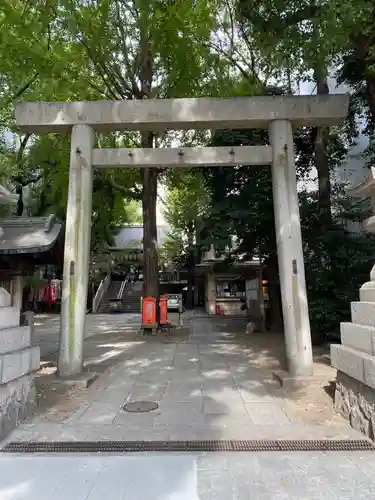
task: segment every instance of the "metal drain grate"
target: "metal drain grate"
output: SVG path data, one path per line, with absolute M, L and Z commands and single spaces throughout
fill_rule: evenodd
M 234 441 L 216 440 L 209 441 L 109 441 L 87 442 L 11 442 L 4 447 L 0 451 L 7 453 L 111 453 L 158 452 L 254 452 L 273 451 L 277 452 L 318 451 L 375 451 L 375 445 L 365 440 L 265 440 L 258 441 L 254 440 L 238 440 Z

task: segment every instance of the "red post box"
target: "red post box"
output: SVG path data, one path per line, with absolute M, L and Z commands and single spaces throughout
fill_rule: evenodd
M 157 327 L 157 320 L 156 301 L 156 297 L 144 297 L 142 305 L 142 328 L 146 328 L 148 329 Z
M 159 322 L 161 326 L 164 325 L 168 325 L 168 296 L 161 296 L 159 301 L 160 309 L 160 315 Z

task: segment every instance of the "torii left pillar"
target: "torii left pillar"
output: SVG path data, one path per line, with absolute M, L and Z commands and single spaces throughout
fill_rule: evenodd
M 280 281 L 284 326 L 284 334 L 288 369 L 288 373 L 279 372 L 278 377 L 282 384 L 297 385 L 305 377 L 310 377 L 313 373 L 313 361 L 307 295 L 305 277 L 303 251 L 298 200 L 292 125 L 289 120 L 275 120 L 270 123 L 269 130 L 270 141 L 272 148 L 272 178 L 274 201 L 275 222 Z
M 93 171 L 92 166 L 92 151 L 94 144 L 94 131 L 90 126 L 79 124 L 72 127 L 69 180 L 68 201 L 66 221 L 62 300 L 61 309 L 60 339 L 58 365 L 58 375 L 62 377 L 73 377 L 82 373 L 83 367 L 83 343 L 85 334 L 90 245 L 91 228 L 92 194 Z

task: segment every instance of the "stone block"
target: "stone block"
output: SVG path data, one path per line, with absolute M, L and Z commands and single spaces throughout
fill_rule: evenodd
M 284 370 L 278 370 L 273 373 L 273 377 L 280 385 L 282 387 L 286 389 L 296 389 L 305 387 L 312 384 L 315 384 L 321 380 L 321 377 L 316 377 L 312 375 L 300 376 L 291 375 L 290 373 Z
M 0 354 L 8 353 L 19 350 L 23 349 L 30 346 L 31 342 L 30 329 L 28 326 L 21 326 L 23 327 L 7 328 L 9 329 L 0 330 Z
M 29 369 L 31 373 L 32 372 L 39 370 L 40 366 L 40 348 L 37 346 L 35 346 L 30 348 L 30 365 Z
M 364 383 L 373 389 L 375 389 L 375 357 L 373 356 L 366 357 L 363 359 L 364 367 Z
M 97 373 L 85 372 L 81 374 L 71 378 L 54 376 L 49 375 L 38 377 L 38 379 L 42 381 L 44 377 L 49 385 L 56 386 L 56 387 L 60 386 L 67 386 L 80 388 L 84 389 L 88 388 L 91 384 L 95 382 L 99 375 Z
M 366 385 L 375 390 L 375 356 L 355 350 L 346 346 L 338 345 L 331 345 L 331 364 L 339 371 L 347 375 L 353 379 Z
M 11 328 L 19 326 L 20 316 L 20 312 L 18 308 L 12 307 L 0 307 L 0 329 L 4 329 Z
M 30 372 L 31 358 L 31 353 L 30 349 L 26 349 L 18 351 L 21 355 L 20 360 L 20 370 L 22 374 L 26 374 Z
M 16 379 L 27 373 L 27 370 L 22 372 L 23 351 L 19 351 L 11 353 L 0 356 L 1 364 L 1 372 L 0 383 L 3 384 Z
M 366 283 L 361 286 L 359 293 L 361 302 L 375 302 L 375 281 L 371 281 Z
M 338 358 L 339 348 L 342 346 L 339 344 L 331 344 L 330 347 L 330 356 L 331 364 L 334 368 L 338 369 Z
M 352 322 L 357 324 L 371 326 L 375 326 L 375 302 L 351 302 L 351 312 Z
M 346 322 L 341 324 L 341 339 L 342 345 L 370 354 L 374 354 L 373 347 L 375 336 L 375 327 L 353 323 Z
M 25 311 L 23 315 L 24 321 L 24 325 L 29 327 L 30 331 L 30 345 L 34 345 L 35 343 L 35 324 L 34 312 L 32 311 Z
M 348 347 L 341 345 L 336 345 L 337 353 L 337 366 L 333 365 L 339 370 L 355 379 L 359 381 L 364 382 L 364 365 L 363 360 L 366 354 Z
M 38 369 L 33 367 L 36 366 L 38 357 L 37 352 L 40 348 L 32 348 L 28 348 L 7 354 L 0 355 L 1 371 L 0 384 L 4 384 Z M 35 366 L 31 366 L 33 362 Z
M 32 376 L 26 375 L 0 388 L 0 440 L 4 438 L 8 432 L 9 432 L 26 416 L 28 412 L 34 408 L 35 404 L 36 394 L 34 382 Z
M 7 307 L 11 306 L 11 296 L 7 290 L 1 287 L 0 288 L 0 307 Z

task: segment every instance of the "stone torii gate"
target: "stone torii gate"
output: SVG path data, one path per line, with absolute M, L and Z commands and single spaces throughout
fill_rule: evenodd
M 89 257 L 93 168 L 120 167 L 187 167 L 253 165 L 271 165 L 279 268 L 288 370 L 291 377 L 304 377 L 312 374 L 312 352 L 295 169 L 292 126 L 311 126 L 334 125 L 341 123 L 347 114 L 349 96 L 343 95 L 325 96 L 299 96 L 251 97 L 154 100 L 35 103 L 21 103 L 16 106 L 16 122 L 22 131 L 33 133 L 71 133 L 71 145 L 68 202 L 66 221 L 66 229 L 58 372 L 60 376 L 71 377 L 81 374 L 83 365 L 83 343 L 85 331 Z M 140 131 L 154 131 L 200 129 L 231 129 L 268 128 L 271 146 L 198 148 L 132 149 L 94 149 L 95 131 L 102 132 L 131 130 Z

